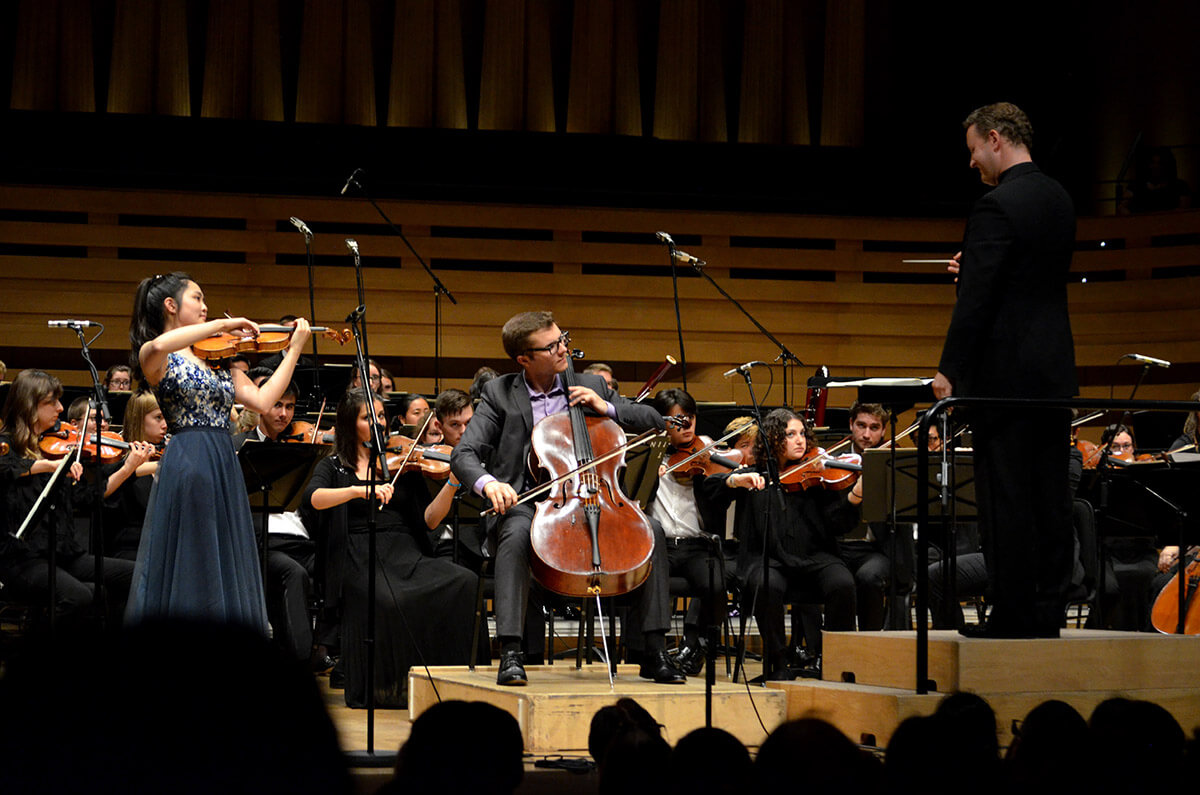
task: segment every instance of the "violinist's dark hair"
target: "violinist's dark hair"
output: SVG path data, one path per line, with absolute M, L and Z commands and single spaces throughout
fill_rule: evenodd
M 435 417 L 440 421 L 456 415 L 472 406 L 472 398 L 468 393 L 456 388 L 449 388 L 440 393 L 436 398 L 434 406 Z
M 502 328 L 502 342 L 506 353 L 514 360 L 528 350 L 528 339 L 530 335 L 555 324 L 554 315 L 548 311 L 532 311 L 518 314 L 509 319 Z
M 88 395 L 83 395 L 73 400 L 67 409 L 67 421 L 73 424 L 78 424 L 90 410 L 91 399 Z
M 1122 424 L 1114 424 L 1106 427 L 1102 433 L 1100 447 L 1104 449 L 1108 448 L 1118 435 L 1125 433 L 1129 434 L 1131 442 L 1135 451 L 1137 448 L 1136 436 L 1132 427 Z
M 60 400 L 63 392 L 61 381 L 55 377 L 39 369 L 27 369 L 20 372 L 13 381 L 0 416 L 0 430 L 10 437 L 13 452 L 24 458 L 37 459 L 41 457 L 35 428 L 39 404 L 49 398 Z
M 761 464 L 767 460 L 766 455 L 775 456 L 782 447 L 786 437 L 787 425 L 794 419 L 800 419 L 803 425 L 807 443 L 810 450 L 816 443 L 815 437 L 811 428 L 806 420 L 790 410 L 783 408 L 773 409 L 764 419 L 760 431 L 756 436 L 755 447 L 756 460 Z
M 144 377 L 140 362 L 140 351 L 143 345 L 163 333 L 165 329 L 165 310 L 163 305 L 166 298 L 174 298 L 177 303 L 181 302 L 183 294 L 189 282 L 193 281 L 188 273 L 177 271 L 166 274 L 159 274 L 143 279 L 138 285 L 134 299 L 129 333 L 131 346 L 131 356 L 130 363 L 135 380 L 142 381 Z
M 485 385 L 492 380 L 499 376 L 498 371 L 488 366 L 482 366 L 475 373 L 471 384 L 468 391 L 473 401 L 478 401 L 482 396 L 482 392 Z
M 358 438 L 357 422 L 360 409 L 368 403 L 368 395 L 373 409 L 374 402 L 382 403 L 382 398 L 368 389 L 356 388 L 346 391 L 337 406 L 335 422 L 335 451 L 344 466 L 352 470 L 357 467 L 359 452 L 362 448 Z
M 665 415 L 669 414 L 671 408 L 677 406 L 681 408 L 683 412 L 694 417 L 697 413 L 697 405 L 693 397 L 683 389 L 675 388 L 669 388 L 658 391 L 654 398 L 654 404 L 659 413 Z

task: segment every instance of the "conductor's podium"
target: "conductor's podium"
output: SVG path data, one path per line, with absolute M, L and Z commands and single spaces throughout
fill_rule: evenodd
M 1010 744 L 1014 719 L 1022 719 L 1034 706 L 1053 698 L 1069 703 L 1086 718 L 1099 703 L 1114 696 L 1151 701 L 1167 709 L 1189 733 L 1200 724 L 1200 637 L 1076 629 L 1065 629 L 1059 639 L 971 639 L 949 630 L 929 631 L 928 694 L 916 694 L 915 631 L 868 632 L 828 632 L 824 634 L 823 681 L 803 680 L 770 684 L 788 695 L 787 718 L 818 717 L 829 721 L 858 743 L 884 747 L 898 724 L 911 715 L 930 715 L 945 694 L 965 690 L 984 697 L 996 712 L 1000 744 Z

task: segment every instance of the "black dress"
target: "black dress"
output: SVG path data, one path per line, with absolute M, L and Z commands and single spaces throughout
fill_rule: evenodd
M 376 514 L 377 547 L 375 657 L 375 704 L 382 707 L 404 707 L 408 669 L 415 665 L 465 665 L 469 660 L 477 583 L 474 573 L 444 558 L 434 558 L 423 514 L 430 497 L 420 473 L 399 477 L 393 499 Z M 346 672 L 345 696 L 348 707 L 366 706 L 367 660 L 363 642 L 367 634 L 368 562 L 367 501 L 358 499 L 315 514 L 325 526 L 328 540 L 328 605 L 341 608 L 341 644 Z M 308 510 L 315 489 L 363 485 L 361 481 L 334 456 L 319 462 L 304 498 Z

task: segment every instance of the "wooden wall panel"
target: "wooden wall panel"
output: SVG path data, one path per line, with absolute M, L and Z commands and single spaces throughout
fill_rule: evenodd
M 827 0 L 824 71 L 824 89 L 822 95 L 821 138 L 819 143 L 823 146 L 862 146 L 865 141 L 865 49 L 866 45 L 865 0 Z
M 697 93 L 700 50 L 700 6 L 692 0 L 661 0 L 659 19 L 656 84 L 654 110 L 654 137 L 670 140 L 696 140 L 698 128 L 698 112 Z
M 637 20 L 638 0 L 615 0 L 613 30 L 614 65 L 613 71 L 614 119 L 613 133 L 620 135 L 630 135 L 639 136 L 644 134 L 645 122 L 641 95 Z
M 340 123 L 343 116 L 343 95 L 345 76 L 345 0 L 305 0 L 301 42 L 295 119 L 299 122 Z
M 783 95 L 785 34 L 783 25 L 786 0 L 760 0 L 747 5 L 744 26 L 738 138 L 739 142 L 776 144 L 781 142 L 783 127 L 783 110 L 780 100 Z
M 116 0 L 112 55 L 107 108 L 109 112 L 186 116 L 191 114 L 190 81 L 188 66 L 187 8 L 186 0 Z
M 377 124 L 372 25 L 371 26 L 370 0 L 347 0 L 344 33 L 342 45 L 345 59 L 343 75 L 343 109 L 340 121 L 346 124 L 373 126 Z
M 484 31 L 478 127 L 485 130 L 520 130 L 524 127 L 525 63 L 526 41 L 526 0 L 487 0 L 485 7 Z
M 435 53 L 435 112 L 434 125 L 441 128 L 464 129 L 468 128 L 463 40 L 462 0 L 439 0 L 436 4 L 435 29 L 436 42 Z
M 553 3 L 549 0 L 531 0 L 526 4 L 524 91 L 524 129 L 533 132 L 556 132 L 556 121 L 554 91 L 555 66 L 552 56 L 552 39 L 557 32 L 553 28 Z
M 58 3 L 44 0 L 21 0 L 18 10 L 10 104 L 13 109 L 46 111 L 55 110 L 57 105 L 56 86 L 58 79 L 58 30 L 59 24 Z
M 626 385 L 646 376 L 663 355 L 677 353 L 670 281 L 659 245 L 609 242 L 591 233 L 645 234 L 660 227 L 700 236 L 705 244 L 688 249 L 708 260 L 715 279 L 811 366 L 826 364 L 838 375 L 927 375 L 935 365 L 954 300 L 952 284 L 875 283 L 863 276 L 922 272 L 899 261 L 920 254 L 865 250 L 869 241 L 927 241 L 934 252 L 961 239 L 962 220 L 821 217 L 765 213 L 697 212 L 386 201 L 380 204 L 390 216 L 406 219 L 405 233 L 455 294 L 460 304 L 443 307 L 446 384 L 461 386 L 481 361 L 504 365 L 497 329 L 513 313 L 539 305 L 553 309 L 592 359 L 613 361 Z M 47 244 L 79 251 L 0 255 L 0 341 L 10 368 L 30 367 L 46 356 L 68 357 L 75 339 L 44 326 L 50 316 L 88 317 L 108 325 L 95 350 L 102 364 L 122 358 L 133 286 L 148 273 L 184 268 L 203 284 L 212 310 L 268 318 L 307 309 L 305 268 L 276 263 L 276 256 L 302 253 L 296 233 L 278 228 L 291 215 L 303 216 L 315 232 L 317 320 L 337 323 L 357 301 L 341 235 L 321 233 L 330 224 L 378 224 L 368 203 L 323 198 L 2 186 L 0 211 L 86 213 L 87 222 L 0 222 L 0 244 L 32 251 Z M 1078 361 L 1082 367 L 1108 367 L 1133 350 L 1200 366 L 1199 276 L 1070 284 L 1069 290 Z M 427 281 L 396 236 L 368 229 L 356 236 L 363 251 L 374 355 L 397 369 L 406 388 L 432 390 L 433 308 Z M 730 362 L 773 358 L 771 347 L 743 317 L 702 279 L 680 281 L 690 388 L 701 399 L 742 400 L 744 388 L 720 378 Z M 1077 253 L 1075 271 L 1096 270 L 1093 260 L 1130 272 L 1148 257 L 1159 267 L 1189 275 L 1200 263 L 1200 246 L 1149 247 L 1152 235 L 1185 233 L 1200 224 L 1200 210 L 1182 213 L 1112 219 L 1081 219 L 1081 236 L 1095 232 L 1131 241 L 1123 251 Z M 552 239 L 534 241 L 431 235 L 437 227 L 546 229 Z M 738 245 L 739 236 L 833 238 L 851 244 L 829 251 Z M 245 256 L 246 264 L 124 258 L 137 249 L 173 252 L 194 260 L 198 250 Z M 514 272 L 464 271 L 439 267 L 447 260 L 514 262 Z M 244 219 L 244 229 L 196 229 L 181 225 L 203 217 Z M 140 226 L 128 219 L 134 215 L 180 216 L 181 226 Z M 845 281 L 795 280 L 802 270 L 826 270 L 858 278 Z M 1187 371 L 1179 366 L 1155 375 L 1153 389 L 1172 397 L 1164 381 Z M 597 273 L 594 267 L 622 268 L 639 276 Z M 550 273 L 521 272 L 526 263 L 543 263 Z M 83 383 L 83 371 L 63 372 L 70 383 Z M 779 279 L 744 278 L 778 269 Z M 323 343 L 323 355 L 347 355 Z M 44 283 L 64 286 L 47 292 Z
M 614 0 L 595 0 L 576 4 L 572 32 L 571 63 L 567 117 L 567 132 L 605 134 L 614 132 L 614 68 L 615 38 L 614 34 L 615 12 Z
M 398 0 L 395 9 L 392 52 L 392 68 L 389 89 L 388 126 L 431 127 L 434 120 L 435 0 Z
M 253 34 L 252 5 L 236 0 L 210 0 L 209 8 L 201 116 L 208 118 L 242 119 L 247 117 L 250 82 L 250 45 Z

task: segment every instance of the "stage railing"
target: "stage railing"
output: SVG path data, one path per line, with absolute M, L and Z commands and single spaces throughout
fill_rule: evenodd
M 1200 411 L 1200 402 L 1151 400 L 1045 399 L 961 397 L 952 396 L 937 401 L 921 418 L 917 433 L 917 495 L 926 495 L 929 490 L 929 466 L 931 459 L 928 444 L 928 428 L 952 407 L 965 407 L 1009 408 L 1015 410 L 1046 409 L 1059 409 L 1135 411 L 1140 410 L 1193 412 Z M 929 500 L 922 498 L 917 500 L 918 537 L 916 570 L 916 693 L 923 694 L 928 693 L 928 632 L 928 582 L 930 519 Z M 949 455 L 948 444 L 943 446 L 942 459 Z

